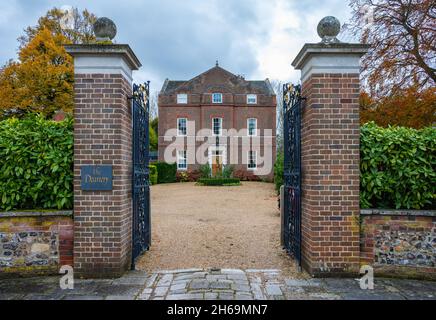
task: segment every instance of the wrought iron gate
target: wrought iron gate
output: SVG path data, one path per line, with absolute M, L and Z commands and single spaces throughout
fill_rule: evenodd
M 132 267 L 134 267 L 136 258 L 149 248 L 151 243 L 150 196 L 149 171 L 149 82 L 138 86 L 135 83 L 133 87 L 132 108 L 133 136 L 133 174 L 132 181 L 133 203 L 132 250 Z
M 283 89 L 284 139 L 284 245 L 287 252 L 293 256 L 297 261 L 299 266 L 301 266 L 301 115 L 302 107 L 301 86 L 294 86 L 291 84 L 284 84 Z

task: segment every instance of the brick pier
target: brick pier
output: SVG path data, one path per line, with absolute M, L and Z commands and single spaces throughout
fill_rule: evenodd
M 129 269 L 131 262 L 131 242 L 132 208 L 131 185 L 132 160 L 131 141 L 132 133 L 130 97 L 132 93 L 132 71 L 142 66 L 128 45 L 74 45 L 65 47 L 74 58 L 75 69 L 74 152 L 74 269 L 76 274 L 87 277 L 104 277 L 119 276 Z M 81 185 L 81 168 L 85 165 L 110 165 L 113 169 L 113 191 L 83 191 Z

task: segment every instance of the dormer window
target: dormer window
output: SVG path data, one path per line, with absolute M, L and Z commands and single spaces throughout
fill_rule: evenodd
M 221 104 L 223 101 L 223 95 L 220 93 L 213 93 L 212 96 L 212 103 L 217 104 Z
M 187 104 L 188 102 L 188 95 L 186 94 L 177 94 L 177 104 Z
M 257 95 L 255 94 L 248 94 L 247 97 L 247 104 L 257 104 Z

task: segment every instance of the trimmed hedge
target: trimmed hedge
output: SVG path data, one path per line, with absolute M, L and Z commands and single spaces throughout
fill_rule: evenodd
M 284 183 L 284 153 L 282 152 L 278 152 L 277 154 L 276 161 L 274 165 L 274 180 L 275 188 L 278 193 L 280 192 L 280 188 Z
M 0 210 L 5 211 L 19 209 L 71 209 L 73 205 L 73 123 L 71 119 L 60 122 L 49 121 L 37 116 L 32 116 L 19 120 L 14 118 L 0 121 Z
M 150 168 L 149 174 L 149 178 L 151 186 L 152 185 L 156 185 L 158 181 L 158 176 L 157 167 L 154 165 L 149 165 L 149 170 Z
M 426 128 L 419 130 L 401 127 L 382 128 L 371 122 L 361 127 L 361 171 L 360 202 L 362 208 L 385 208 L 408 209 L 418 209 L 435 208 L 436 184 L 436 128 Z
M 198 183 L 207 186 L 218 186 L 235 185 L 239 185 L 240 183 L 240 179 L 234 178 L 202 178 L 198 180 Z
M 177 164 L 170 164 L 163 162 L 158 162 L 154 164 L 156 166 L 158 174 L 158 184 L 171 183 L 172 183 L 176 182 L 177 168 Z

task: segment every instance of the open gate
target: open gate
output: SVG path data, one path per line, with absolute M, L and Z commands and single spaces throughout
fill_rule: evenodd
M 299 267 L 301 267 L 301 115 L 302 107 L 301 86 L 294 86 L 290 84 L 283 85 L 284 143 L 284 244 L 286 251 L 296 259 Z
M 132 147 L 133 159 L 133 170 L 132 185 L 133 201 L 132 252 L 132 268 L 134 268 L 136 258 L 150 248 L 151 242 L 150 196 L 149 169 L 149 82 L 141 85 L 133 84 L 132 111 L 133 133 L 133 143 Z

